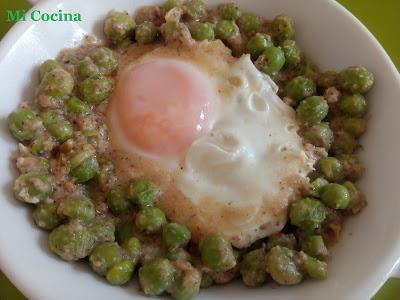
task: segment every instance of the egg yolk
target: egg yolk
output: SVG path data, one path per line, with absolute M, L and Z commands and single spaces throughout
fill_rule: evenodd
M 189 63 L 172 59 L 160 59 L 131 67 L 123 74 L 118 82 L 114 96 L 113 103 L 116 107 L 117 118 L 124 137 L 135 147 L 151 155 L 166 156 L 176 156 L 187 150 L 192 143 L 209 129 L 209 122 L 210 106 L 213 99 L 213 88 L 208 78 L 193 65 Z

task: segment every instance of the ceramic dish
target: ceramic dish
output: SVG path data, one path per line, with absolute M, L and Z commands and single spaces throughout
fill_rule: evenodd
M 368 197 L 369 206 L 361 215 L 347 222 L 342 240 L 336 247 L 331 259 L 329 279 L 323 282 L 307 282 L 299 286 L 275 289 L 268 286 L 256 289 L 247 289 L 238 284 L 212 288 L 202 292 L 198 299 L 242 299 L 248 297 L 255 299 L 341 299 L 369 299 L 378 289 L 396 267 L 400 251 L 400 220 L 397 215 L 400 208 L 400 203 L 397 199 L 398 170 L 400 166 L 400 140 L 396 139 L 400 122 L 397 116 L 400 106 L 400 76 L 384 50 L 360 22 L 333 0 L 242 0 L 236 2 L 245 9 L 269 18 L 284 12 L 295 18 L 297 29 L 296 38 L 307 54 L 323 69 L 334 69 L 339 70 L 348 65 L 364 65 L 376 75 L 376 84 L 369 96 L 371 107 L 371 118 L 370 127 L 362 142 L 365 148 L 360 155 L 368 171 L 359 186 Z M 2 100 L 0 104 L 0 148 L 2 152 L 0 163 L 0 267 L 19 289 L 30 299 L 148 299 L 137 292 L 135 285 L 122 288 L 108 286 L 92 274 L 88 267 L 80 264 L 67 264 L 57 259 L 48 251 L 46 235 L 34 227 L 29 211 L 21 208 L 12 195 L 12 184 L 15 173 L 10 161 L 11 154 L 16 146 L 7 129 L 7 116 L 21 101 L 32 99 L 38 79 L 38 67 L 42 61 L 56 56 L 61 49 L 78 45 L 86 34 L 102 37 L 102 21 L 109 10 L 115 9 L 133 12 L 137 7 L 156 3 L 156 1 L 134 1 L 120 0 L 108 1 L 48 0 L 40 3 L 35 9 L 48 12 L 61 10 L 81 13 L 83 21 L 79 23 L 67 23 L 21 22 L 9 32 L 0 45 L 0 81 L 2 85 Z M 221 1 L 206 1 L 211 5 Z

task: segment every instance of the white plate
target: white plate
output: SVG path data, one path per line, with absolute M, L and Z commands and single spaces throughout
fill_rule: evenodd
M 322 69 L 340 69 L 349 65 L 362 64 L 376 74 L 376 84 L 369 96 L 372 115 L 368 133 L 363 140 L 364 149 L 361 156 L 368 170 L 366 177 L 361 181 L 361 187 L 368 197 L 369 206 L 362 214 L 347 223 L 342 242 L 337 246 L 330 263 L 329 279 L 323 282 L 310 281 L 295 287 L 273 289 L 267 286 L 257 289 L 247 289 L 238 284 L 212 288 L 201 293 L 200 299 L 261 299 L 334 300 L 341 299 L 364 300 L 370 298 L 387 278 L 397 263 L 400 253 L 400 203 L 399 199 L 400 141 L 399 137 L 400 123 L 400 80 L 398 72 L 382 48 L 364 26 L 336 2 L 327 0 L 237 0 L 244 8 L 270 18 L 284 11 L 295 18 L 297 26 L 297 38 L 301 46 Z M 110 9 L 126 10 L 132 13 L 136 8 L 155 1 L 133 0 L 48 0 L 40 3 L 36 8 L 48 12 L 61 10 L 81 13 L 84 20 L 80 23 L 20 23 L 11 30 L 0 44 L 0 76 L 1 90 L 0 113 L 0 147 L 1 151 L 0 170 L 0 264 L 5 273 L 29 299 L 39 300 L 54 299 L 63 300 L 76 299 L 145 299 L 134 286 L 122 288 L 109 286 L 83 265 L 65 263 L 48 252 L 46 234 L 35 228 L 32 222 L 30 210 L 13 200 L 11 189 L 15 174 L 9 159 L 16 144 L 7 131 L 7 115 L 23 100 L 31 100 L 38 81 L 37 68 L 44 59 L 55 57 L 62 48 L 78 45 L 84 34 L 101 35 L 102 20 Z M 214 4 L 219 1 L 207 1 Z

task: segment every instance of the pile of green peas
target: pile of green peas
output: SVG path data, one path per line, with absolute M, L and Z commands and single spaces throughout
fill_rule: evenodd
M 354 152 L 359 148 L 358 140 L 366 132 L 368 107 L 366 94 L 374 84 L 374 75 L 362 66 L 348 67 L 338 73 L 334 71 L 320 72 L 296 42 L 294 21 L 287 15 L 279 15 L 270 22 L 250 13 L 245 13 L 232 2 L 211 9 L 201 0 L 169 0 L 160 8 L 166 15 L 173 10 L 183 15 L 171 28 L 178 30 L 186 27 L 196 42 L 220 40 L 237 56 L 248 54 L 258 69 L 271 77 L 280 88 L 280 96 L 287 98 L 296 111 L 304 141 L 324 151 L 326 155 L 317 162 L 315 172 L 310 175 L 310 191 L 291 204 L 288 214 L 289 218 L 285 231 L 257 241 L 247 249 L 234 249 L 224 233 L 217 233 L 204 238 L 198 246 L 191 241 L 191 232 L 185 225 L 169 221 L 162 210 L 157 207 L 158 188 L 149 180 L 139 179 L 126 183 L 115 183 L 113 170 L 106 167 L 107 157 L 100 150 L 96 141 L 101 121 L 84 130 L 77 125 L 79 119 L 95 117 L 102 121 L 101 109 L 112 93 L 114 84 L 113 75 L 117 71 L 120 53 L 130 44 L 162 43 L 163 25 L 157 26 L 151 19 L 137 23 L 129 13 L 114 11 L 109 13 L 104 23 L 104 32 L 110 47 L 96 46 L 56 60 L 47 60 L 40 67 L 39 76 L 40 81 L 36 99 L 33 104 L 21 106 L 9 116 L 9 130 L 25 149 L 21 156 L 25 162 L 18 167 L 20 174 L 13 185 L 16 199 L 34 205 L 33 218 L 38 227 L 49 232 L 49 248 L 62 259 L 72 261 L 88 258 L 92 270 L 112 285 L 125 285 L 137 274 L 141 288 L 145 294 L 155 296 L 168 293 L 175 299 L 189 299 L 197 295 L 201 289 L 221 282 L 220 277 L 229 273 L 229 281 L 240 276 L 247 287 L 260 286 L 271 278 L 280 285 L 296 285 L 307 277 L 319 280 L 326 279 L 330 224 L 338 221 L 337 217 L 359 213 L 366 202 L 354 183 L 363 176 L 364 168 Z M 106 211 L 99 212 L 90 192 L 94 189 L 101 189 L 105 195 Z M 66 179 L 75 189 L 60 200 L 53 196 Z M 55 165 L 60 161 L 66 170 L 65 179 L 58 178 Z M 329 92 L 337 93 L 337 101 L 332 101 L 325 95 Z M 81 141 L 65 153 L 62 149 Z

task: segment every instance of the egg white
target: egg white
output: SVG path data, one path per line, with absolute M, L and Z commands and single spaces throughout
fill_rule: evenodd
M 123 139 L 118 126 L 118 119 L 112 113 L 112 102 L 110 108 L 111 148 L 113 160 L 121 180 L 144 177 L 154 181 L 160 188 L 161 194 L 158 204 L 171 220 L 184 223 L 191 229 L 194 240 L 199 241 L 210 233 L 223 232 L 230 238 L 234 246 L 241 248 L 246 247 L 257 240 L 281 230 L 286 223 L 288 206 L 299 194 L 302 187 L 308 182 L 307 175 L 313 168 L 315 158 L 306 148 L 297 132 L 299 128 L 296 119 L 294 110 L 283 102 L 277 95 L 277 87 L 270 78 L 257 70 L 247 54 L 238 59 L 231 56 L 228 50 L 220 41 L 199 43 L 192 46 L 186 44 L 186 49 L 170 46 L 158 47 L 149 51 L 143 51 L 136 47 L 126 54 L 124 68 L 159 58 L 170 58 L 183 60 L 191 63 L 205 73 L 214 86 L 216 96 L 213 105 L 213 114 L 209 132 L 198 139 L 180 157 L 172 158 L 154 157 L 138 151 Z

